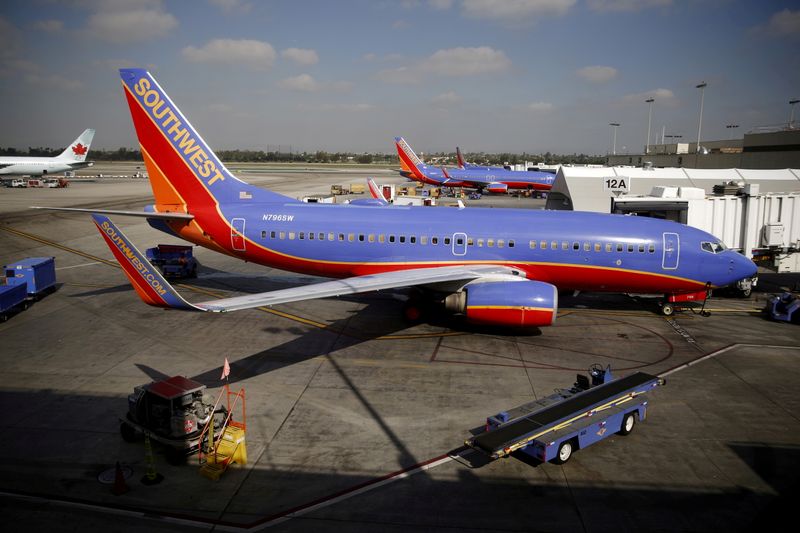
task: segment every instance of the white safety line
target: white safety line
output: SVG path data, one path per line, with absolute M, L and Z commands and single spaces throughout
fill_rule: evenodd
M 63 270 L 67 269 L 76 268 L 93 265 L 100 264 L 102 263 L 96 261 L 92 262 L 81 264 L 56 268 L 55 270 Z

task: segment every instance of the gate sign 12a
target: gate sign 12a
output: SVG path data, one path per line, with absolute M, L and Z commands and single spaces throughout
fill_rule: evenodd
M 614 193 L 626 193 L 630 192 L 630 184 L 631 178 L 626 176 L 615 176 L 603 178 L 603 186 L 604 190 Z

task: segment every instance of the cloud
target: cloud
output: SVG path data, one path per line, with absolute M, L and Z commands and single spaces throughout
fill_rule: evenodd
M 280 80 L 277 84 L 279 87 L 287 90 L 299 92 L 315 92 L 326 91 L 343 92 L 352 89 L 352 83 L 344 81 L 324 82 L 320 82 L 315 79 L 309 74 L 299 74 L 301 75 Z
M 342 103 L 336 104 L 326 103 L 324 104 L 317 104 L 313 105 L 305 104 L 300 104 L 297 106 L 299 110 L 306 111 L 334 111 L 357 112 L 364 112 L 373 110 L 376 107 L 372 104 L 366 103 Z
M 392 28 L 395 29 L 404 29 L 408 27 L 410 27 L 409 26 L 408 22 L 402 19 L 401 19 L 394 21 L 392 24 Z
M 436 10 L 446 10 L 450 8 L 453 4 L 453 0 L 429 0 L 430 7 Z
M 251 2 L 244 2 L 240 0 L 210 0 L 210 3 L 216 6 L 226 13 L 246 13 L 250 11 L 252 7 Z
M 440 94 L 433 98 L 432 102 L 435 104 L 444 105 L 456 104 L 462 102 L 462 97 L 454 91 L 449 91 Z
M 312 49 L 288 48 L 281 51 L 281 56 L 287 59 L 291 60 L 300 65 L 313 65 L 319 62 L 319 58 L 317 52 Z
M 0 58 L 6 58 L 15 56 L 20 47 L 20 32 L 9 21 L 2 17 L 0 17 Z
M 674 94 L 670 89 L 658 88 L 649 91 L 627 95 L 622 98 L 625 103 L 631 103 L 636 104 L 643 103 L 650 98 L 655 98 L 655 104 L 672 105 L 676 105 L 676 99 Z
M 527 105 L 526 108 L 530 111 L 540 113 L 546 113 L 552 111 L 554 108 L 554 104 L 547 102 L 540 101 L 538 102 L 534 102 Z
M 418 84 L 421 80 L 421 76 L 419 71 L 410 67 L 403 66 L 397 68 L 381 70 L 376 74 L 375 78 L 385 83 L 392 84 Z
M 159 3 L 142 3 L 142 7 L 136 7 L 127 9 L 112 2 L 106 7 L 99 7 L 100 11 L 93 14 L 89 19 L 87 31 L 93 36 L 105 41 L 121 44 L 146 41 L 161 37 L 178 25 L 177 19 L 169 13 L 163 10 Z
M 587 0 L 587 4 L 591 10 L 601 12 L 633 12 L 656 7 L 663 7 L 672 5 L 673 0 Z
M 54 19 L 49 19 L 45 20 L 41 20 L 37 21 L 33 24 L 33 29 L 36 31 L 40 31 L 48 33 L 54 33 L 59 32 L 63 29 L 64 25 L 63 21 Z
M 612 67 L 597 65 L 599 66 L 587 66 L 576 71 L 576 74 L 583 79 L 592 83 L 604 83 L 616 78 L 618 74 L 618 70 Z
M 446 76 L 474 76 L 484 74 L 500 72 L 507 70 L 511 67 L 511 62 L 503 51 L 496 50 L 490 47 L 484 46 L 471 48 L 461 47 L 439 50 L 423 61 L 420 67 L 424 72 Z
M 318 91 L 320 87 L 318 82 L 313 77 L 308 74 L 301 74 L 297 76 L 284 79 L 277 82 L 277 85 L 283 89 L 302 92 L 313 92 Z
M 415 64 L 380 71 L 376 76 L 377 80 L 393 84 L 413 84 L 420 83 L 426 76 L 460 77 L 478 76 L 506 71 L 510 69 L 512 62 L 503 51 L 484 46 L 480 47 L 460 47 L 440 50 Z
M 778 36 L 783 36 L 796 37 L 800 36 L 800 10 L 791 12 L 788 8 L 784 10 L 774 14 L 770 19 L 766 26 L 761 27 L 763 31 L 771 35 Z
M 182 55 L 189 61 L 199 63 L 213 63 L 238 64 L 255 69 L 267 69 L 273 65 L 277 54 L 270 43 L 262 41 L 253 40 L 213 39 L 200 48 L 192 46 L 185 47 L 182 51 Z
M 560 16 L 567 13 L 577 0 L 463 0 L 462 5 L 463 14 L 470 18 L 496 20 L 516 23 L 546 16 Z

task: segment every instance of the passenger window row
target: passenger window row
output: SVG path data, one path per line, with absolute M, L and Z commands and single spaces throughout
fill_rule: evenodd
M 367 234 L 320 232 L 269 231 L 261 230 L 261 238 L 266 239 L 268 234 L 270 239 L 287 240 L 308 240 L 350 242 L 389 243 L 432 245 L 437 245 L 441 242 L 448 247 L 453 243 L 453 238 L 449 237 L 405 235 Z M 471 237 L 467 238 L 460 236 L 455 238 L 455 244 L 459 246 L 495 247 L 500 248 L 508 247 L 512 248 L 516 245 L 514 240 L 483 238 L 475 239 Z
M 529 240 L 529 249 L 556 250 L 560 249 L 566 251 L 570 250 L 587 252 L 591 251 L 598 252 L 604 251 L 610 253 L 615 251 L 621 253 L 626 251 L 630 253 L 636 252 L 643 253 L 655 253 L 655 245 L 652 243 L 620 243 L 580 242 L 536 240 Z

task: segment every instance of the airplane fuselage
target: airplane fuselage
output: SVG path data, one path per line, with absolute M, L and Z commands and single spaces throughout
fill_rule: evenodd
M 172 229 L 183 238 L 253 262 L 300 273 L 339 278 L 412 268 L 454 265 L 495 264 L 508 266 L 524 272 L 527 278 L 550 283 L 561 289 L 666 293 L 698 292 L 708 284 L 721 287 L 750 275 L 752 262 L 730 249 L 714 253 L 701 243 L 719 243 L 718 239 L 702 231 L 670 221 L 589 213 L 509 209 L 345 206 L 295 203 L 237 204 L 220 205 L 216 214 L 203 217 L 202 233 L 171 221 Z
M 0 157 L 0 175 L 26 175 L 37 176 L 73 170 L 89 166 L 93 163 L 85 161 L 81 162 L 62 160 L 56 158 L 38 157 Z

